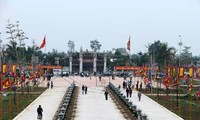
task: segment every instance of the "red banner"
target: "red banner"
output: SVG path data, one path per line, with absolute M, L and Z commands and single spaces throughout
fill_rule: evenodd
M 143 67 L 131 66 L 115 66 L 114 69 L 117 70 L 141 70 L 139 69 L 148 70 L 151 68 L 147 67 Z
M 39 68 L 43 68 L 52 69 L 62 69 L 62 66 L 39 66 Z

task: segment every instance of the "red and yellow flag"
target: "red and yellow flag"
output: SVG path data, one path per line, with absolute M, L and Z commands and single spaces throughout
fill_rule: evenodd
M 190 82 L 190 84 L 188 90 L 188 95 L 192 89 L 193 83 L 192 79 Z
M 11 85 L 9 78 L 7 78 L 3 83 L 3 90 L 8 89 Z

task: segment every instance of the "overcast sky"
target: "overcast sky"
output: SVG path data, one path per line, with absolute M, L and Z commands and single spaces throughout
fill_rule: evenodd
M 147 50 L 146 47 L 149 43 L 153 43 L 155 40 L 159 40 L 163 42 L 167 42 L 169 46 L 172 46 L 179 50 L 178 42 L 180 41 L 179 35 L 183 36 L 182 37 L 183 46 L 191 46 L 191 52 L 195 55 L 200 55 L 200 0 L 124 0 L 0 0 L 0 32 L 2 33 L 1 37 L 5 45 L 9 41 L 4 38 L 8 37 L 5 32 L 5 28 L 8 20 L 12 23 L 20 22 L 20 26 L 26 33 L 30 40 L 26 40 L 26 45 L 31 45 L 32 39 L 35 39 L 36 44 L 40 45 L 45 34 L 47 39 L 46 50 L 50 52 L 53 48 L 59 51 L 68 51 L 67 44 L 69 39 L 75 42 L 75 49 L 79 50 L 81 45 L 85 49 L 90 49 L 90 40 L 98 39 L 102 46 L 101 50 L 110 50 L 113 48 L 126 47 L 129 35 L 131 38 L 131 53 L 136 53 L 140 51 L 144 52 Z

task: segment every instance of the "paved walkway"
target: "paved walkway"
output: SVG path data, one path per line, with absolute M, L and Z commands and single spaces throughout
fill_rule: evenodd
M 138 93 L 137 91 L 133 91 L 132 97 L 130 98 L 129 96 L 129 100 L 134 104 L 137 106 L 137 110 L 138 108 L 143 112 L 141 113 L 146 114 L 149 120 L 183 120 L 182 118 L 170 111 L 161 105 L 154 101 L 145 95 L 143 94 L 142 93 L 141 100 L 140 102 L 137 95 Z M 121 89 L 121 91 L 122 91 L 124 95 L 126 95 L 126 91 Z
M 53 79 L 54 85 L 53 89 L 48 89 L 42 94 L 26 108 L 19 114 L 13 119 L 16 120 L 36 120 L 37 118 L 37 113 L 36 111 L 38 106 L 41 105 L 43 109 L 43 120 L 52 120 L 63 97 L 66 91 L 68 86 L 70 84 L 61 78 L 55 78 L 57 79 Z M 42 84 L 45 85 L 46 85 L 46 83 Z
M 77 107 L 75 115 L 75 120 L 126 120 L 120 111 L 120 110 L 117 109 L 117 107 L 112 99 L 108 96 L 108 100 L 106 102 L 104 94 L 104 88 L 102 87 L 90 87 L 87 94 L 82 94 L 81 89 L 80 90 L 77 103 Z
M 38 105 L 42 105 L 44 111 L 43 113 L 44 115 L 43 120 L 52 120 L 55 113 L 68 87 L 74 80 L 77 86 L 87 85 L 88 87 L 88 94 L 83 96 L 80 90 L 78 100 L 77 104 L 78 104 L 75 115 L 75 120 L 103 120 L 121 120 L 125 119 L 118 109 L 117 108 L 114 103 L 110 97 L 109 96 L 108 101 L 105 100 L 104 95 L 104 87 L 111 81 L 115 86 L 122 85 L 123 79 L 124 78 L 117 78 L 117 76 L 115 80 L 112 80 L 108 77 L 103 77 L 101 81 L 99 81 L 99 79 L 95 77 L 91 77 L 91 79 L 88 77 L 80 77 L 76 76 L 72 77 L 66 77 L 62 78 L 60 77 L 53 79 L 54 83 L 54 88 L 52 89 L 48 89 L 26 108 L 17 116 L 13 119 L 16 120 L 36 120 L 37 115 L 36 110 L 38 106 Z M 162 106 L 158 104 L 146 96 L 142 94 L 142 99 L 140 102 L 138 101 L 137 92 L 133 90 L 133 95 L 131 99 L 130 99 L 136 106 L 142 110 L 142 113 L 144 113 L 148 115 L 149 120 L 182 120 L 182 119 Z M 44 86 L 47 83 L 43 83 Z M 124 89 L 123 92 L 125 93 Z

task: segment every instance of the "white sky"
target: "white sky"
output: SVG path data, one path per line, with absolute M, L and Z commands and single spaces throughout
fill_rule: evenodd
M 200 0 L 0 0 L 0 32 L 2 32 L 1 38 L 2 38 L 4 44 L 8 42 L 5 28 L 9 18 L 11 23 L 20 22 L 20 26 L 26 33 L 30 40 L 26 40 L 27 45 L 31 45 L 32 38 L 36 40 L 36 44 L 40 45 L 45 34 L 47 42 L 46 50 L 50 52 L 53 48 L 59 51 L 64 51 L 68 50 L 67 45 L 68 40 L 71 40 L 75 42 L 75 49 L 79 50 L 81 45 L 85 49 L 90 49 L 90 40 L 98 39 L 102 46 L 101 50 L 110 50 L 113 48 L 126 47 L 129 35 L 131 38 L 131 53 L 136 53 L 140 51 L 145 52 L 147 43 L 153 43 L 156 39 L 165 42 L 179 50 L 178 41 L 179 43 L 179 35 L 183 36 L 182 37 L 183 46 L 191 46 L 191 52 L 195 55 L 200 55 L 200 49 L 199 45 L 200 37 Z

